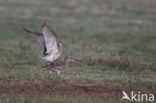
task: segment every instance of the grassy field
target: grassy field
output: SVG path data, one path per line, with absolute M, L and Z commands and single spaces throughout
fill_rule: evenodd
M 141 90 L 145 92 L 152 91 L 156 91 L 156 5 L 156 0 L 59 0 L 5 0 L 1 0 L 0 3 L 0 74 L 0 91 L 2 91 L 5 83 L 6 89 L 0 97 L 0 102 L 9 103 L 49 103 L 53 102 L 66 103 L 116 103 L 121 101 L 121 91 L 125 90 L 129 91 L 130 89 Z M 69 67 L 59 78 L 55 73 L 48 79 L 48 71 L 42 71 L 41 65 L 45 63 L 38 58 L 42 56 L 42 50 L 38 42 L 28 34 L 24 32 L 23 27 L 29 28 L 33 30 L 41 32 L 41 25 L 45 22 L 49 24 L 57 34 L 58 38 L 64 42 L 68 47 L 68 49 L 64 48 L 63 54 L 58 60 L 63 60 L 64 56 L 67 55 L 82 59 L 83 63 L 70 63 Z M 14 85 L 22 83 L 27 84 L 32 83 L 41 83 L 44 89 L 44 82 L 51 83 L 50 86 L 53 86 L 54 83 L 66 83 L 68 86 L 60 86 L 60 87 L 62 94 L 55 95 L 55 93 L 45 94 L 33 92 L 33 94 L 18 92 L 19 91 L 8 89 L 14 87 Z M 92 93 L 92 88 L 90 92 L 84 92 L 82 88 L 80 88 L 80 94 L 72 92 L 75 95 L 68 95 L 68 91 L 64 94 L 63 92 L 67 87 L 73 85 L 86 85 L 87 89 L 94 85 L 97 89 L 99 85 L 103 89 L 103 93 L 99 92 Z M 113 91 L 113 90 L 118 91 L 116 95 L 112 95 Z M 22 87 L 21 91 L 28 87 Z M 120 87 L 120 91 L 115 88 Z M 75 89 L 75 86 L 71 87 Z M 108 87 L 112 87 L 112 90 Z M 104 90 L 106 89 L 111 91 Z

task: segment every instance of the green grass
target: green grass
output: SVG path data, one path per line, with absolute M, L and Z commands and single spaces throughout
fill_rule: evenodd
M 112 83 L 126 86 L 141 87 L 156 90 L 156 45 L 155 47 L 156 41 L 156 9 L 154 0 L 147 1 L 123 0 L 106 0 L 102 1 L 90 0 L 87 3 L 87 0 L 65 0 L 59 1 L 55 0 L 51 1 L 45 0 L 44 1 L 38 0 L 33 1 L 29 0 L 26 1 L 22 0 L 7 1 L 3 0 L 0 3 L 0 10 L 1 14 L 0 19 L 0 79 L 0 83 L 39 81 L 48 81 L 52 82 L 63 81 L 81 83 L 94 83 L 98 82 L 103 83 Z M 59 39 L 63 41 L 70 48 L 66 49 L 64 48 L 63 54 L 58 60 L 62 60 L 65 55 L 73 56 L 82 59 L 83 64 L 77 63 L 71 63 L 68 69 L 61 75 L 61 79 L 58 79 L 57 74 L 52 75 L 50 79 L 48 77 L 48 71 L 41 72 L 41 64 L 45 64 L 38 59 L 42 54 L 42 49 L 37 41 L 22 30 L 23 27 L 30 28 L 36 31 L 40 31 L 41 25 L 46 21 L 54 30 L 58 35 Z M 88 97 L 90 99 L 75 97 L 76 100 L 71 97 L 66 96 L 59 102 L 80 102 L 82 98 L 82 102 L 92 102 L 99 100 L 99 102 L 108 101 L 113 102 L 113 99 L 101 98 L 96 99 Z M 11 96 L 12 100 L 18 103 L 18 101 L 24 103 L 35 102 L 38 100 L 20 96 L 18 99 Z M 51 101 L 56 99 L 49 99 L 52 97 L 46 97 Z M 47 99 L 43 97 L 42 101 Z M 69 100 L 65 101 L 67 97 Z
M 101 97 L 102 98 L 94 97 L 85 97 L 69 96 L 64 96 L 66 95 L 62 96 L 43 96 L 35 95 L 37 96 L 32 95 L 26 96 L 28 95 L 22 95 L 18 96 L 12 95 L 4 95 L 0 97 L 1 101 L 3 101 L 5 103 L 9 102 L 14 103 L 44 103 L 42 102 L 46 103 L 50 103 L 54 102 L 57 103 L 55 102 L 60 103 L 104 103 L 102 102 L 107 101 L 107 103 L 117 103 L 115 102 L 120 100 L 118 100 L 109 98 Z

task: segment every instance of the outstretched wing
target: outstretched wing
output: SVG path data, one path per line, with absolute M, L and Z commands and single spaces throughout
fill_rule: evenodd
M 23 28 L 23 29 L 34 37 L 38 40 L 41 46 L 44 50 L 44 53 L 42 54 L 46 55 L 46 52 L 47 50 L 45 42 L 44 37 L 42 34 L 35 32 L 25 28 Z
M 42 25 L 42 33 L 44 37 L 45 42 L 47 50 L 48 55 L 49 54 L 54 53 L 54 54 L 58 52 L 57 39 L 55 32 L 45 23 Z

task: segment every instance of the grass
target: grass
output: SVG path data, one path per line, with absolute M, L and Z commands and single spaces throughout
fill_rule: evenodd
M 142 88 L 147 88 L 151 90 L 156 90 L 156 45 L 155 47 L 156 39 L 156 12 L 155 1 L 153 0 L 148 1 L 122 0 L 106 0 L 102 1 L 90 0 L 69 0 L 59 1 L 55 0 L 51 1 L 45 0 L 44 1 L 38 0 L 13 0 L 15 1 L 2 0 L 0 3 L 0 11 L 1 13 L 0 20 L 0 82 L 2 83 L 38 81 L 47 81 L 52 82 L 63 81 L 81 83 L 109 83 Z M 66 49 L 64 47 L 63 55 L 58 59 L 61 60 L 66 55 L 82 58 L 83 64 L 75 63 L 71 63 L 68 69 L 61 76 L 60 80 L 55 73 L 49 80 L 48 76 L 48 71 L 41 72 L 41 64 L 44 63 L 38 59 L 42 54 L 42 50 L 37 41 L 22 30 L 23 27 L 30 28 L 36 31 L 40 31 L 41 23 L 47 22 L 54 30 L 58 35 L 59 39 L 63 41 L 70 48 Z M 99 103 L 105 101 L 109 101 L 112 103 L 114 99 L 111 100 L 104 97 L 96 99 L 89 97 L 88 98 L 72 97 L 65 96 L 60 102 L 81 102 L 79 101 L 91 103 L 99 100 Z M 37 99 L 33 99 L 30 97 L 20 96 L 14 99 L 14 96 L 6 95 L 6 98 L 11 96 L 11 100 L 17 102 L 19 101 L 28 103 L 31 102 L 38 101 Z M 53 101 L 58 101 L 51 97 L 43 97 L 42 100 Z
M 28 95 L 22 95 L 18 96 L 12 95 L 4 95 L 0 97 L 2 101 L 6 102 L 17 103 L 44 103 L 42 102 L 47 103 L 55 102 L 60 103 L 93 103 L 91 102 L 102 103 L 103 101 L 107 101 L 107 103 L 111 103 L 117 101 L 119 100 L 107 98 L 103 97 L 104 98 L 92 97 L 85 97 L 69 96 L 64 96 L 66 95 L 62 96 L 43 96 L 35 95 L 37 96 L 32 95 L 26 96 Z

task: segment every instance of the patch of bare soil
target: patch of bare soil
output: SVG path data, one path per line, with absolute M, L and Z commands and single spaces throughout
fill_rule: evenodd
M 95 96 L 99 97 L 103 96 L 110 97 L 120 98 L 122 97 L 122 93 L 123 89 L 127 93 L 129 94 L 131 90 L 132 90 L 137 93 L 139 90 L 142 94 L 143 93 L 151 94 L 152 93 L 156 95 L 156 91 L 154 91 L 143 88 L 138 89 L 130 87 L 123 87 L 118 85 L 106 84 L 101 84 L 95 83 L 89 84 L 85 84 L 79 83 L 81 84 L 66 83 L 68 82 L 63 83 L 59 83 L 43 82 L 29 82 L 27 83 L 23 83 L 5 84 L 0 84 L 0 94 L 29 94 L 46 95 L 68 95 L 85 96 Z

